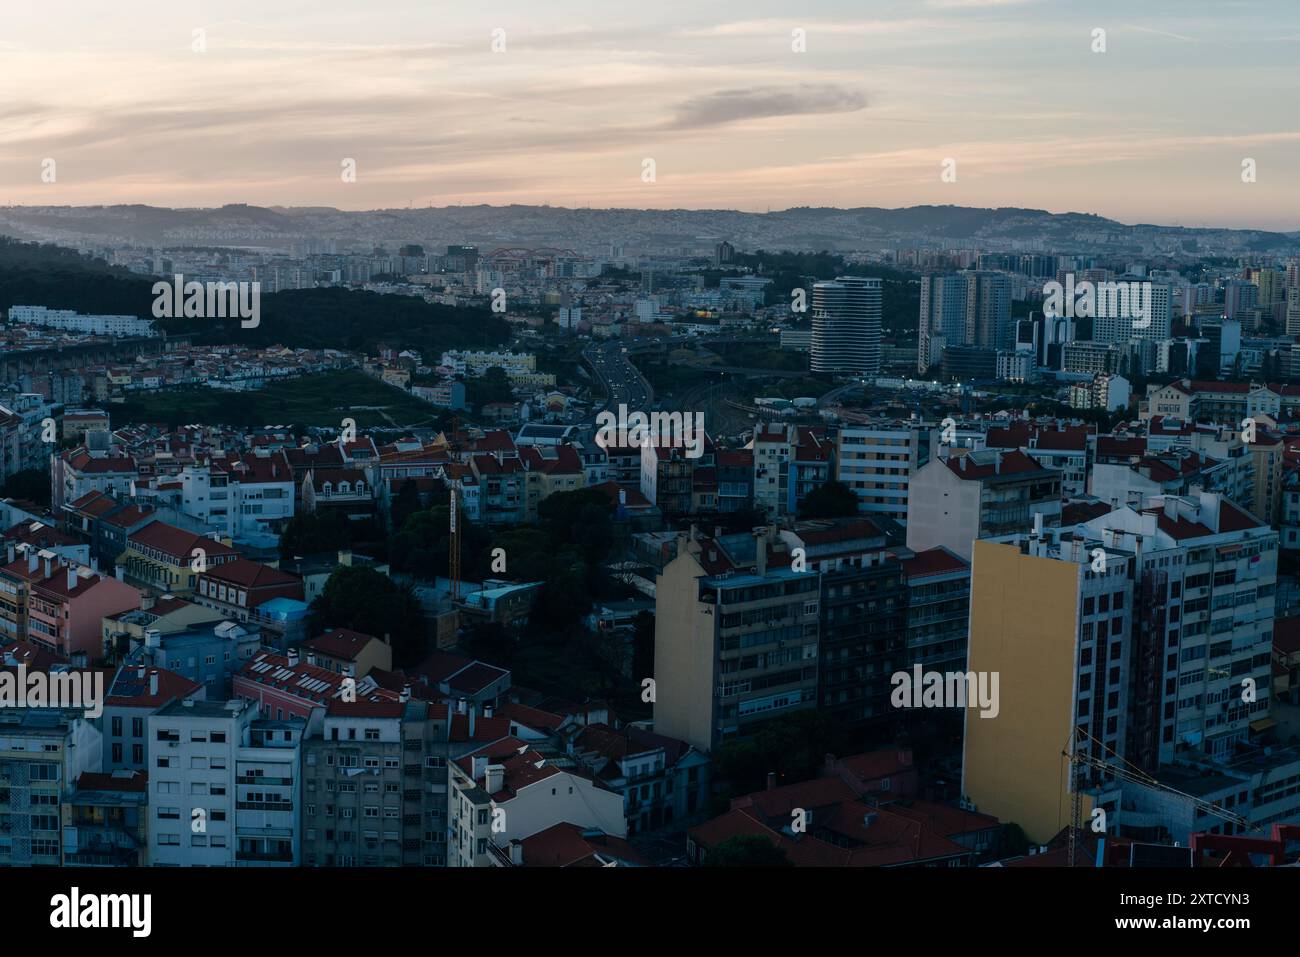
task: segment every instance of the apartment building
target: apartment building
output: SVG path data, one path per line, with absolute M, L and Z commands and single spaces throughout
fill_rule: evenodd
M 911 477 L 935 455 L 938 432 L 927 425 L 899 421 L 876 424 L 845 424 L 838 430 L 835 449 L 836 479 L 853 490 L 858 499 L 858 513 L 867 517 L 879 515 L 906 526 Z
M 820 613 L 817 658 L 817 708 L 849 726 L 882 725 L 897 717 L 889 702 L 891 675 L 905 664 L 907 593 L 900 563 L 889 550 L 890 538 L 870 520 L 848 518 L 804 521 L 778 532 L 782 548 L 767 557 L 770 566 L 791 561 L 796 554 L 807 572 L 820 577 L 819 609 Z
M 195 603 L 212 609 L 227 618 L 244 623 L 257 618 L 257 609 L 265 602 L 281 597 L 302 601 L 305 597 L 303 580 L 279 569 L 241 558 L 210 567 L 198 576 L 193 597 Z
M 404 861 L 403 732 L 404 703 L 391 699 L 345 701 L 331 700 L 324 715 L 321 737 L 310 737 L 303 746 L 303 864 L 311 866 L 400 866 Z
M 93 722 L 77 709 L 0 709 L 0 866 L 56 866 L 64 863 L 64 805 L 67 794 L 83 773 L 101 771 L 102 737 Z
M 693 817 L 707 809 L 711 779 L 711 763 L 708 756 L 685 742 L 655 734 L 632 725 L 616 730 L 605 723 L 594 723 L 577 728 L 568 745 L 568 751 L 590 775 L 623 794 L 627 837 L 647 833 Z
M 295 717 L 307 720 L 324 711 L 332 699 L 342 696 L 344 684 L 349 677 L 303 662 L 298 649 L 292 648 L 284 656 L 265 650 L 257 652 L 238 669 L 233 678 L 232 691 L 235 696 L 253 702 L 267 719 L 282 720 Z M 354 689 L 358 697 L 363 696 L 367 686 L 358 681 Z
M 1040 464 L 1035 458 L 1018 450 L 987 449 L 972 451 L 957 450 L 957 454 L 931 460 L 915 472 L 908 500 L 907 546 L 916 552 L 942 545 L 969 561 L 974 540 L 1027 530 L 1039 515 L 1047 525 L 1059 521 L 1061 506 L 1061 473 Z
M 127 580 L 158 593 L 170 593 L 188 597 L 194 590 L 200 575 L 220 565 L 235 561 L 241 556 L 227 541 L 205 536 L 157 521 L 152 521 L 128 537 L 123 566 Z
M 148 866 L 148 830 L 149 814 L 147 776 L 144 771 L 118 770 L 104 773 L 83 772 L 65 797 L 62 810 L 64 847 L 63 865 L 73 867 L 129 867 Z
M 26 639 L 28 623 L 28 598 L 32 584 L 47 577 L 44 566 L 53 556 L 42 557 L 36 550 L 29 550 L 0 568 L 0 641 L 5 644 Z
M 148 774 L 150 742 L 146 730 L 148 717 L 172 702 L 187 698 L 204 699 L 204 686 L 168 670 L 138 665 L 127 665 L 118 669 L 109 686 L 103 704 L 102 726 L 104 754 L 103 763 L 105 772 L 123 771 Z
M 256 452 L 223 459 L 215 458 L 183 468 L 178 476 L 181 511 L 227 536 L 241 539 L 278 533 L 295 513 L 294 472 L 284 451 L 261 448 Z
M 89 450 L 83 446 L 61 454 L 54 462 L 55 474 L 53 481 L 56 509 L 60 509 L 66 503 L 76 502 L 92 492 L 99 492 L 111 496 L 127 497 L 141 474 L 135 460 L 129 456 L 115 455 L 108 449 Z
M 1003 427 L 992 427 L 986 432 L 985 443 L 987 448 L 1007 450 L 1015 449 L 1030 456 L 1043 467 L 1058 470 L 1061 474 L 1061 494 L 1066 500 L 1086 493 L 1091 460 L 1090 448 L 1096 433 L 1096 426 L 1033 422 L 1016 422 Z
M 146 627 L 142 637 L 128 639 L 129 649 L 123 657 L 124 663 L 162 669 L 173 672 L 203 687 L 207 698 L 214 700 L 223 700 L 231 695 L 234 674 L 246 664 L 261 646 L 260 635 L 231 621 L 219 620 L 191 625 L 179 630 L 165 632 L 155 627 Z
M 545 755 L 516 738 L 506 737 L 449 763 L 448 811 L 449 833 L 447 860 L 448 867 L 508 866 L 519 857 L 511 846 L 557 824 L 572 824 L 619 838 L 626 837 L 623 795 L 573 766 L 572 762 Z
M 964 670 L 967 653 L 971 565 L 948 548 L 936 547 L 901 558 L 903 581 L 906 587 L 907 653 L 908 668 L 919 662 L 926 671 L 949 671 Z
M 526 521 L 537 521 L 539 504 L 551 495 L 560 492 L 576 491 L 586 486 L 586 470 L 576 450 L 570 445 L 530 445 L 519 448 L 519 458 L 525 470 L 525 507 Z
M 1148 774 L 1178 776 L 1177 768 L 1212 768 L 1267 757 L 1257 742 L 1269 729 L 1271 654 L 1278 534 L 1220 495 L 1204 492 L 1194 497 L 1157 496 L 1137 506 L 1116 508 L 1065 533 L 1050 529 L 1008 542 L 977 542 L 972 575 L 970 669 L 999 671 L 1003 699 L 1031 702 L 990 722 L 968 715 L 964 791 L 982 810 L 1019 822 L 1033 841 L 1048 839 L 1067 823 L 1059 816 L 1068 803 L 1071 776 L 1061 761 L 1066 742 L 1077 733 L 1077 746 L 1107 760 L 1122 760 Z M 1146 827 L 1130 792 L 1091 773 L 1078 777 L 1077 787 L 1123 827 L 1126 809 L 1131 827 Z
M 301 811 L 301 744 L 307 725 L 302 721 L 261 721 L 251 704 L 238 700 L 221 703 L 185 699 L 171 703 L 149 718 L 147 728 L 155 758 L 150 773 L 149 858 L 155 866 L 290 866 L 300 863 Z
M 704 454 L 694 460 L 688 456 L 688 450 L 679 446 L 648 444 L 642 446 L 640 457 L 640 492 L 665 515 L 691 514 L 695 508 L 696 472 L 700 469 L 712 469 L 714 464 L 711 444 L 706 442 L 707 447 Z
M 753 507 L 753 493 L 755 476 L 753 462 L 753 449 L 732 450 L 718 449 L 716 456 L 716 467 L 717 489 L 716 508 L 721 514 L 747 510 Z
M 835 469 L 835 446 L 828 438 L 824 429 L 777 423 L 757 426 L 747 448 L 752 454 L 754 471 L 753 480 L 753 505 L 771 517 L 797 513 L 807 495 L 830 479 Z
M 107 653 L 101 637 L 102 620 L 106 617 L 141 607 L 142 595 L 138 590 L 114 578 L 102 576 L 83 566 L 68 565 L 60 567 L 47 558 L 43 567 L 47 577 L 30 582 L 27 603 L 27 638 L 64 658 L 81 652 L 94 661 Z
M 1017 823 L 1033 842 L 1045 843 L 1067 825 L 1072 793 L 1069 763 L 1061 754 L 1072 746 L 1078 728 L 1089 736 L 1077 745 L 1098 757 L 1123 753 L 1129 717 L 1127 688 L 1131 664 L 1132 584 L 1130 577 L 1131 557 L 1105 551 L 1105 571 L 1094 571 L 1092 552 L 1083 543 L 1026 536 L 1014 542 L 975 541 L 973 550 L 967 671 L 999 675 L 1000 713 L 992 720 L 968 709 L 965 714 L 962 794 L 979 812 Z M 1090 815 L 1092 803 L 1084 802 L 1084 813 Z
M 701 545 L 690 540 L 679 543 L 678 554 L 656 579 L 654 732 L 684 741 L 705 752 L 711 751 L 724 741 L 743 734 L 757 722 L 791 710 L 815 707 L 818 682 L 817 659 L 820 626 L 820 573 L 767 567 L 767 548 L 757 548 L 755 573 L 710 574 L 701 562 Z
M 522 463 L 517 457 L 500 459 L 490 454 L 477 454 L 470 457 L 468 468 L 475 487 L 475 494 L 464 497 L 465 512 L 471 519 L 488 525 L 519 524 L 525 521 L 527 506 L 527 474 Z

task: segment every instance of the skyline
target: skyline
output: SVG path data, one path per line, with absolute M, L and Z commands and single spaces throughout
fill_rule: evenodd
M 1300 12 L 1271 1 L 1230 3 L 1234 18 L 1213 20 L 1210 5 L 1155 2 L 1138 17 L 1107 0 L 1082 13 L 1056 0 L 927 0 L 917 3 L 814 3 L 793 19 L 777 3 L 758 2 L 740 19 L 720 5 L 669 3 L 653 11 L 619 11 L 620 26 L 592 26 L 610 14 L 576 3 L 552 5 L 544 15 L 519 3 L 502 4 L 489 15 L 400 0 L 382 6 L 289 2 L 270 12 L 244 0 L 159 11 L 134 3 L 125 18 L 73 0 L 15 15 L 1 48 L 13 66 L 0 83 L 12 106 L 0 112 L 0 203 L 7 205 L 330 206 L 346 211 L 486 204 L 639 209 L 897 208 L 922 204 L 1094 213 L 1123 223 L 1300 230 L 1295 129 L 1278 108 L 1296 88 L 1285 67 L 1300 39 Z M 1256 160 L 1258 181 L 1242 183 L 1241 162 Z M 340 163 L 356 160 L 356 183 L 341 182 Z M 1090 51 L 1097 27 L 1106 30 L 1106 53 Z M 956 182 L 940 179 L 945 159 L 956 160 Z M 791 50 L 794 29 L 805 30 L 806 53 Z M 56 182 L 41 182 L 46 158 L 57 163 Z M 655 159 L 655 182 L 641 181 L 646 158 Z M 505 29 L 503 53 L 490 50 L 496 28 Z M 199 29 L 205 52 L 192 51 Z

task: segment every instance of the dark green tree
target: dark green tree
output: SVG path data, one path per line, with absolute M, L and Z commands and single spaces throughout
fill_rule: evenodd
M 846 728 L 832 716 L 816 710 L 805 709 L 765 722 L 750 736 L 725 743 L 715 752 L 715 764 L 721 777 L 731 782 L 732 794 L 739 795 L 755 792 L 765 787 L 767 773 L 775 773 L 779 784 L 794 783 L 813 778 L 827 753 L 848 754 L 851 741 Z
M 741 834 L 726 839 L 708 852 L 704 860 L 704 867 L 749 867 L 753 868 L 794 867 L 793 863 L 782 849 L 763 836 Z
M 279 546 L 282 559 L 337 551 L 348 547 L 352 542 L 352 531 L 346 518 L 338 511 L 326 510 L 314 513 L 300 513 L 293 516 L 282 531 Z
M 805 497 L 799 515 L 803 519 L 843 517 L 857 515 L 858 501 L 856 495 L 847 485 L 837 481 L 829 481 L 812 491 Z
M 392 502 L 390 509 L 390 528 L 394 530 L 400 530 L 407 519 L 421 508 L 420 496 L 414 480 L 409 479 L 402 483 L 398 490 L 398 494 Z
M 507 373 L 504 369 L 498 366 L 493 366 L 484 371 L 481 375 L 468 380 L 467 386 L 468 398 L 475 411 L 479 412 L 486 403 L 507 403 L 513 401 L 513 394 Z
M 325 628 L 345 628 L 382 638 L 387 636 L 392 645 L 394 665 L 409 665 L 418 662 L 425 652 L 425 619 L 421 608 L 410 588 L 399 585 L 369 566 L 344 566 L 335 570 L 312 606 Z

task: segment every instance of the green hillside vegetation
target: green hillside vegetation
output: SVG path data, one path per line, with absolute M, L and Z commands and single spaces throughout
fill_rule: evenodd
M 337 288 L 286 290 L 262 296 L 259 327 L 242 329 L 239 319 L 163 319 L 160 326 L 169 333 L 194 335 L 196 342 L 246 344 L 256 346 L 279 344 L 294 348 L 327 348 L 374 353 L 379 343 L 420 352 L 425 359 L 435 361 L 446 348 L 492 348 L 509 340 L 509 323 L 486 308 L 453 307 L 426 303 L 422 299 Z M 0 309 L 6 313 L 11 305 L 38 305 L 87 313 L 153 317 L 153 278 L 139 276 L 68 249 L 0 238 Z
M 324 373 L 273 383 L 263 390 L 243 392 L 220 391 L 204 387 L 189 387 L 133 396 L 124 402 L 110 405 L 114 425 L 163 422 L 172 428 L 198 422 L 242 428 L 253 428 L 269 425 L 339 427 L 344 417 L 354 418 L 359 429 L 410 426 L 444 427 L 444 412 L 360 372 L 349 370 Z

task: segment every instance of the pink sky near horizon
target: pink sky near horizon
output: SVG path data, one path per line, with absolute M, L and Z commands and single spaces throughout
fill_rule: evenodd
M 1056 0 L 932 0 L 804 3 L 798 10 L 767 0 L 746 5 L 670 0 L 652 10 L 619 11 L 580 2 L 500 3 L 487 12 L 413 0 L 334 0 L 125 2 L 109 10 L 89 0 L 51 0 L 40 9 L 13 13 L 0 44 L 8 68 L 0 78 L 0 204 L 214 206 L 237 203 L 366 209 L 479 203 L 646 208 L 730 208 L 753 211 L 801 206 L 1016 206 L 1096 213 L 1125 222 L 1300 229 L 1300 123 L 1283 105 L 1294 101 L 1300 16 L 1274 0 L 1229 3 L 1222 23 L 1199 17 L 1171 0 L 1152 0 L 1144 20 L 1118 0 L 1099 0 L 1084 13 Z M 1256 161 L 1257 182 L 1242 182 L 1242 161 Z M 1091 51 L 1097 27 L 1106 29 L 1106 53 Z M 356 160 L 356 183 L 339 176 L 345 159 Z M 940 178 L 946 159 L 956 160 L 956 182 Z M 42 162 L 55 160 L 55 182 L 42 182 Z M 641 179 L 645 159 L 655 161 L 655 182 Z M 492 52 L 494 29 L 504 30 L 504 51 Z M 791 48 L 801 30 L 805 52 Z

